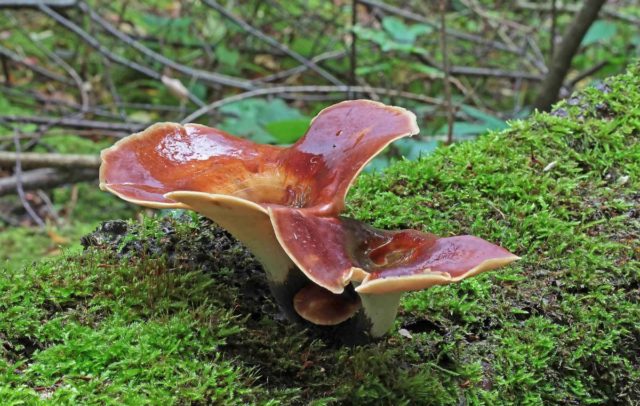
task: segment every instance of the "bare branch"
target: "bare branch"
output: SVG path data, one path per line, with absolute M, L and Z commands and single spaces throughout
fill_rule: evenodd
M 21 153 L 0 151 L 0 167 L 10 168 L 14 166 L 19 158 L 23 168 L 65 168 L 69 169 L 82 168 L 90 168 L 97 169 L 100 165 L 101 161 L 99 155 L 67 154 L 45 153 Z
M 323 68 L 319 66 L 315 63 L 299 54 L 273 38 L 267 35 L 258 29 L 252 26 L 240 18 L 231 13 L 215 1 L 213 0 L 202 0 L 204 4 L 212 8 L 228 19 L 232 21 L 250 34 L 256 37 L 288 55 L 317 73 L 324 78 L 333 84 L 339 86 L 345 85 L 341 81 Z
M 55 8 L 70 8 L 76 6 L 76 0 L 0 0 L 0 8 L 37 8 L 40 4 L 44 4 L 50 7 Z
M 571 66 L 571 62 L 589 28 L 597 18 L 599 11 L 607 0 L 587 0 L 565 33 L 562 40 L 557 49 L 550 64 L 550 69 L 542 85 L 537 99 L 534 104 L 535 108 L 542 111 L 547 111 L 557 99 L 564 80 Z
M 14 62 L 23 66 L 37 74 L 46 78 L 69 85 L 74 85 L 73 81 L 57 73 L 50 71 L 47 69 L 40 66 L 29 63 L 21 56 L 4 47 L 0 46 L 0 55 L 2 55 Z
M 48 189 L 54 188 L 66 184 L 97 179 L 98 175 L 98 171 L 94 169 L 86 169 L 70 171 L 66 171 L 47 168 L 41 168 L 28 171 L 22 173 L 20 181 L 15 176 L 0 178 L 0 196 L 10 195 L 16 193 L 19 182 L 22 186 L 23 190 Z
M 254 97 L 277 94 L 296 93 L 342 93 L 350 91 L 357 93 L 367 93 L 372 92 L 387 96 L 392 96 L 419 101 L 425 103 L 438 105 L 443 104 L 441 100 L 431 97 L 399 90 L 364 86 L 353 86 L 343 85 L 341 86 L 278 86 L 253 90 L 228 97 L 216 101 L 195 111 L 181 121 L 183 123 L 191 122 L 212 111 L 225 105 Z
M 39 4 L 39 9 L 60 24 L 80 37 L 84 41 L 98 52 L 114 62 L 128 67 L 154 79 L 161 81 L 161 74 L 151 69 L 141 65 L 133 61 L 127 59 L 110 51 L 93 37 L 73 22 L 64 17 L 49 7 L 43 4 Z M 204 104 L 199 98 L 190 93 L 189 98 L 192 102 L 200 106 Z
M 15 182 L 15 189 L 25 210 L 32 219 L 33 221 L 37 223 L 39 227 L 43 228 L 46 226 L 44 222 L 33 209 L 30 204 L 26 198 L 24 191 L 23 181 L 22 174 L 23 176 L 20 155 L 20 142 L 18 138 L 18 131 L 14 129 L 14 144 L 16 152 L 16 156 L 14 169 L 15 175 L 14 174 Z
M 79 2 L 79 8 L 89 15 L 89 17 L 109 33 L 146 56 L 162 64 L 188 76 L 202 80 L 210 83 L 240 88 L 249 90 L 254 88 L 250 81 L 245 80 L 224 75 L 191 68 L 187 66 L 174 61 L 152 50 L 116 28 L 95 12 L 84 2 Z
M 262 77 L 256 80 L 255 83 L 262 83 L 271 82 L 282 79 L 305 72 L 309 68 L 305 65 L 301 65 L 296 67 L 282 71 L 278 72 L 268 76 Z M 318 55 L 310 60 L 315 63 L 319 63 L 326 60 L 334 59 L 338 59 L 344 57 L 347 53 L 344 51 L 331 51 Z
M 512 71 L 508 71 L 500 69 L 477 67 L 453 66 L 450 69 L 451 74 L 462 76 L 472 76 L 491 77 L 513 79 L 518 79 L 532 81 L 542 81 L 543 77 L 539 75 L 525 72 Z
M 401 16 L 410 20 L 424 24 L 435 28 L 439 28 L 437 24 L 414 12 L 374 0 L 357 0 L 359 3 L 382 10 L 389 13 Z M 468 41 L 504 51 L 517 54 L 521 51 L 516 47 L 512 47 L 500 42 L 488 40 L 478 36 L 451 29 L 447 29 L 446 34 L 452 37 Z
M 150 125 L 146 123 L 115 123 L 111 122 L 87 120 L 74 118 L 46 117 L 38 116 L 21 116 L 9 115 L 7 116 L 0 116 L 0 122 L 34 124 L 79 129 L 85 129 L 90 128 L 98 130 L 119 131 L 130 133 L 139 131 Z
M 444 87 L 446 103 L 445 103 L 447 115 L 447 140 L 446 142 L 448 145 L 453 143 L 453 130 L 455 115 L 454 109 L 452 103 L 452 96 L 450 78 L 450 69 L 449 65 L 447 41 L 446 28 L 446 7 L 447 3 L 446 0 L 440 0 L 439 4 L 440 20 L 440 44 L 443 61 L 444 79 Z

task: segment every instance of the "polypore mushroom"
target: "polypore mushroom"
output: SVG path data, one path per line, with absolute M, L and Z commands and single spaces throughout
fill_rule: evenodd
M 290 147 L 260 145 L 202 125 L 161 123 L 124 139 L 102 152 L 100 187 L 130 202 L 153 208 L 179 208 L 195 210 L 219 224 L 247 246 L 263 265 L 272 291 L 281 308 L 290 319 L 320 326 L 336 326 L 345 336 L 344 341 L 358 341 L 384 335 L 392 325 L 402 292 L 455 282 L 484 271 L 508 264 L 519 258 L 504 249 L 476 237 L 467 236 L 443 238 L 414 230 L 392 231 L 378 230 L 356 220 L 340 217 L 348 189 L 366 163 L 393 141 L 418 132 L 415 116 L 407 110 L 363 99 L 339 103 L 320 112 L 303 138 Z

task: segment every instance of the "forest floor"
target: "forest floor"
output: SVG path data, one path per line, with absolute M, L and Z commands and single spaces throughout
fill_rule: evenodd
M 12 266 L 0 276 L 0 398 L 3 404 L 190 404 L 592 404 L 640 404 L 640 120 L 640 64 L 625 73 L 586 90 L 557 105 L 552 114 L 538 114 L 474 141 L 438 149 L 434 155 L 417 161 L 396 163 L 382 174 L 363 174 L 349 195 L 348 214 L 382 228 L 415 228 L 441 235 L 473 234 L 501 245 L 523 258 L 512 266 L 451 285 L 405 295 L 394 330 L 381 341 L 353 348 L 340 347 L 314 336 L 283 319 L 272 302 L 258 263 L 227 234 L 195 215 L 172 212 L 134 222 L 110 221 L 82 240 L 86 248 L 22 267 Z

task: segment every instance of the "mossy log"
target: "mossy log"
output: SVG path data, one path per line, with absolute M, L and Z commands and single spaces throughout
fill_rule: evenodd
M 306 404 L 310 402 L 347 404 L 636 404 L 640 403 L 640 138 L 640 64 L 626 73 L 587 89 L 556 106 L 550 114 L 535 114 L 527 120 L 511 122 L 510 129 L 441 149 L 432 156 L 413 162 L 399 162 L 382 174 L 362 176 L 348 197 L 349 215 L 383 228 L 417 228 L 443 236 L 470 233 L 496 242 L 524 258 L 514 266 L 453 285 L 404 296 L 395 333 L 381 341 L 356 348 L 333 347 L 331 338 L 311 335 L 280 316 L 257 263 L 238 243 L 207 221 L 194 216 L 146 218 L 142 223 L 110 222 L 84 240 L 87 250 L 0 275 L 0 341 L 0 398 L 15 401 L 39 400 L 44 389 L 50 399 L 89 403 L 115 399 L 121 403 L 259 403 Z

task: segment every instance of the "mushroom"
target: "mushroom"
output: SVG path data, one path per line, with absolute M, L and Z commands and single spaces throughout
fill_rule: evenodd
M 402 292 L 456 282 L 473 275 L 508 264 L 519 258 L 504 249 L 476 237 L 466 236 L 443 238 L 415 230 L 389 231 L 376 229 L 358 221 L 340 216 L 348 189 L 364 166 L 377 154 L 397 138 L 418 134 L 415 115 L 404 109 L 366 100 L 340 102 L 323 110 L 315 117 L 304 137 L 290 147 L 262 145 L 238 138 L 216 129 L 196 124 L 159 123 L 119 141 L 101 153 L 100 188 L 131 202 L 151 208 L 178 208 L 195 210 L 220 225 L 246 245 L 263 265 L 272 291 L 279 305 L 290 319 L 324 328 L 335 328 L 345 341 L 359 342 L 384 335 L 393 324 Z

